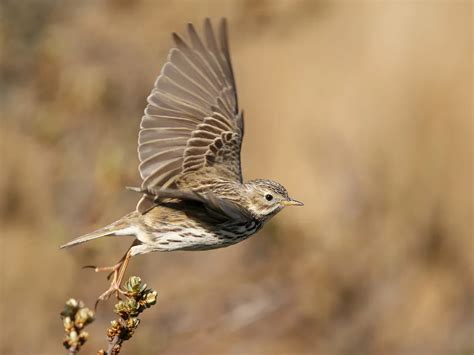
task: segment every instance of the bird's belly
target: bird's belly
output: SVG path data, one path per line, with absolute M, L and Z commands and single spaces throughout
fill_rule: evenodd
M 253 221 L 240 225 L 235 225 L 223 226 L 212 228 L 205 228 L 200 226 L 196 226 L 185 228 L 179 230 L 161 231 L 155 233 L 153 244 L 157 247 L 157 250 L 162 251 L 189 250 L 207 250 L 220 248 L 235 244 L 247 238 L 256 232 L 261 226 L 257 223 Z

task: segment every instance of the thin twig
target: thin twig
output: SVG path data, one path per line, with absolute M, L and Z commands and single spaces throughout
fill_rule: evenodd
M 114 306 L 114 312 L 120 317 L 111 322 L 111 327 L 107 329 L 108 346 L 106 351 L 102 349 L 98 353 L 98 355 L 115 355 L 120 353 L 123 342 L 130 339 L 133 335 L 140 322 L 138 315 L 156 303 L 157 292 L 151 289 L 147 288 L 147 285 L 143 283 L 139 277 L 132 276 L 124 285 L 126 300 L 120 301 Z
M 73 299 L 70 299 L 66 302 L 64 310 L 61 312 L 61 316 L 66 334 L 63 344 L 70 355 L 77 354 L 83 344 L 87 341 L 89 334 L 84 330 L 85 326 L 91 323 L 94 319 L 94 312 L 84 306 L 84 302 Z

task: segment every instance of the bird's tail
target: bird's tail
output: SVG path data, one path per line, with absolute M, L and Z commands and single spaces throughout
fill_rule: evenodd
M 137 212 L 132 212 L 115 222 L 107 226 L 90 233 L 81 236 L 76 238 L 65 244 L 60 246 L 61 249 L 71 247 L 91 240 L 107 236 L 135 236 L 137 232 L 137 227 L 134 227 L 131 222 L 136 218 Z

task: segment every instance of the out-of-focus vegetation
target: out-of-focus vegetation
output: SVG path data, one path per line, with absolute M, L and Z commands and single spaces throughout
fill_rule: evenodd
M 85 306 L 83 302 L 72 298 L 67 301 L 63 310 L 60 314 L 60 316 L 63 321 L 64 330 L 66 334 L 63 341 L 63 346 L 67 349 L 69 354 L 77 354 L 77 353 L 85 343 L 89 337 L 89 333 L 83 329 L 94 320 L 94 312 Z
M 231 47 L 240 100 L 246 116 L 246 134 L 242 156 L 245 178 L 269 177 L 281 182 L 306 206 L 283 211 L 256 236 L 231 248 L 205 252 L 156 253 L 134 258 L 128 274 L 138 274 L 160 293 L 160 306 L 143 315 L 143 324 L 126 351 L 133 354 L 470 354 L 474 350 L 472 202 L 472 2 L 464 1 L 319 2 L 315 1 L 109 1 L 1 1 L 0 63 L 1 149 L 0 199 L 1 229 L 1 354 L 26 354 L 34 343 L 37 354 L 61 353 L 62 331 L 56 315 L 64 300 L 73 296 L 90 303 L 109 285 L 103 276 L 80 268 L 87 264 L 110 265 L 117 261 L 131 241 L 103 239 L 68 251 L 57 250 L 61 243 L 117 219 L 134 208 L 138 196 L 123 189 L 124 185 L 138 185 L 136 146 L 138 126 L 146 98 L 171 46 L 170 31 L 183 31 L 188 20 L 199 25 L 205 17 L 229 19 Z M 103 335 L 112 306 L 112 301 L 99 311 L 88 332 Z M 84 347 L 85 354 L 103 346 L 103 336 L 93 336 Z

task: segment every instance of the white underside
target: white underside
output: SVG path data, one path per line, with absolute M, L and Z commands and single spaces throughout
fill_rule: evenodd
M 152 251 L 170 251 L 186 249 L 210 249 L 219 247 L 220 241 L 216 235 L 204 229 L 196 228 L 189 228 L 183 231 L 175 232 L 155 233 L 151 234 L 142 230 L 137 226 L 131 226 L 117 231 L 116 230 L 115 235 L 122 236 L 134 236 L 143 243 L 143 244 L 132 247 L 132 254 L 135 255 L 145 253 Z M 188 234 L 184 239 L 183 234 Z
M 115 231 L 114 233 L 115 235 L 124 236 L 136 236 L 139 240 L 138 235 L 141 234 L 141 230 L 138 227 L 134 226 L 129 226 L 129 227 L 119 230 Z

